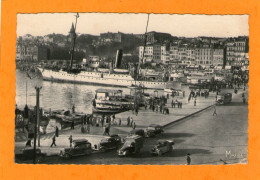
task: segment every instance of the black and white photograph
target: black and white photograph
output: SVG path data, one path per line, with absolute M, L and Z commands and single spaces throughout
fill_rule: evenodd
M 14 163 L 19 164 L 76 164 L 123 165 L 127 164 L 138 165 L 212 165 L 248 164 L 248 116 L 249 46 L 249 34 L 248 15 L 161 14 L 131 13 L 76 13 L 57 13 L 17 14 L 16 65 L 15 128 Z

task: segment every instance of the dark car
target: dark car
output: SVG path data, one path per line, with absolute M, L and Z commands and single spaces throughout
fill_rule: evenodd
M 105 151 L 110 149 L 114 149 L 118 148 L 121 144 L 121 138 L 117 135 L 112 135 L 112 136 L 104 138 L 105 139 L 102 139 L 99 145 L 99 147 L 100 148 L 96 149 L 102 152 L 106 152 Z
M 159 140 L 156 146 L 155 145 L 153 149 L 152 147 L 152 154 L 155 155 L 161 156 L 163 154 L 167 152 L 172 152 L 173 148 L 172 146 L 174 145 L 174 140 Z
M 34 157 L 34 148 L 26 148 L 21 150 L 21 153 L 17 154 L 15 154 L 15 158 L 16 162 L 21 162 L 32 161 Z M 40 163 L 44 161 L 46 156 L 46 153 L 42 153 L 41 150 L 42 149 L 36 148 L 36 163 Z
M 151 124 L 151 126 L 150 124 L 146 130 L 147 137 L 154 137 L 154 136 L 163 132 L 164 132 L 162 126 L 155 124 Z
M 81 139 L 77 140 L 73 140 L 73 147 L 68 148 L 64 148 L 64 149 L 60 151 L 60 156 L 62 157 L 69 158 L 73 156 L 76 156 L 87 155 L 91 154 L 92 150 L 91 145 L 91 143 L 87 141 L 89 140 L 83 139 Z
M 142 137 L 145 137 L 145 131 L 142 129 L 134 129 L 130 131 L 129 135 L 138 135 Z

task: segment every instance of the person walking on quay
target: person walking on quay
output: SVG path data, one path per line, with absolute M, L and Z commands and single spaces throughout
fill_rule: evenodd
M 189 103 L 191 99 L 191 95 L 189 95 L 188 99 L 188 103 Z
M 246 104 L 246 99 L 247 98 L 243 97 L 243 103 Z
M 133 124 L 133 118 L 131 116 L 131 120 L 130 125 L 132 128 Z
M 172 99 L 171 105 L 173 109 L 173 107 L 174 103 Z
M 73 103 L 72 109 L 72 113 L 75 113 L 75 107 Z
M 216 115 L 217 117 L 216 106 L 217 105 L 214 105 L 214 109 L 213 116 L 215 116 Z
M 84 117 L 84 121 L 83 124 L 86 125 L 86 123 L 87 117 L 85 113 Z
M 127 126 L 131 125 L 130 124 L 130 117 L 128 115 L 127 122 Z
M 180 108 L 182 108 L 182 102 L 180 102 Z
M 136 127 L 136 125 L 134 121 L 133 124 L 132 128 L 135 129 Z
M 72 120 L 71 125 L 71 129 L 74 129 L 74 120 Z
M 194 100 L 194 106 L 196 106 L 196 97 Z
M 56 136 L 54 135 L 52 139 L 52 143 L 50 147 L 52 147 L 54 144 L 56 148 Z
M 72 143 L 73 139 L 72 140 L 72 135 L 70 135 L 68 139 L 70 144 L 70 147 L 72 147 Z
M 118 122 L 118 126 L 121 126 L 121 118 L 119 118 Z
M 55 134 L 57 138 L 59 135 L 59 130 L 57 126 L 56 127 Z
M 155 110 L 155 105 L 152 105 L 152 109 L 154 113 Z
M 101 122 L 102 128 L 104 126 L 104 122 L 105 118 L 103 114 L 101 120 Z
M 191 164 L 191 160 L 190 153 L 188 153 L 186 158 L 187 162 L 187 165 L 190 165 Z
M 147 103 L 145 101 L 145 111 L 147 108 Z

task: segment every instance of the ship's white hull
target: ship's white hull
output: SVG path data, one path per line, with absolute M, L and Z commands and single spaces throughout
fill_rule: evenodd
M 134 85 L 138 86 L 140 85 L 144 87 L 144 88 L 153 89 L 162 89 L 166 88 L 167 82 L 162 82 L 142 81 L 136 81 L 129 75 L 124 75 L 114 74 L 95 72 L 82 72 L 78 74 L 66 73 L 68 72 L 62 71 L 55 71 L 39 68 L 38 68 L 40 71 L 44 80 L 57 81 L 65 82 L 82 83 L 90 84 L 103 85 L 109 86 L 128 87 Z

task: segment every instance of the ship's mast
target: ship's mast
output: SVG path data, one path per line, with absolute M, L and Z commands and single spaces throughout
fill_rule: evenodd
M 76 19 L 75 26 L 73 34 L 73 45 L 71 55 L 70 70 L 72 70 L 73 61 L 74 57 L 74 52 L 76 40 L 76 33 L 77 19 L 79 18 L 79 14 L 78 13 L 75 15 Z
M 139 60 L 137 71 L 137 75 L 139 75 L 140 68 L 141 62 L 143 64 L 144 63 L 144 59 L 145 49 L 147 41 L 147 31 L 149 20 L 149 15 L 151 14 L 148 14 L 147 25 L 146 26 L 146 30 L 144 36 L 144 45 L 142 58 L 143 59 Z

